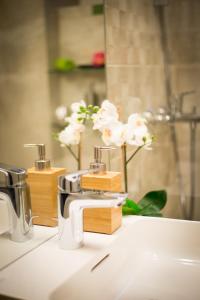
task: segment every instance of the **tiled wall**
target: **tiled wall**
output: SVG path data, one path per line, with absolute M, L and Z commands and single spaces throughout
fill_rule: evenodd
M 105 98 L 105 70 L 93 71 L 79 71 L 61 76 L 49 73 L 53 60 L 60 56 L 74 59 L 76 63 L 90 64 L 94 52 L 104 50 L 104 15 L 92 15 L 92 5 L 102 2 L 98 0 L 86 0 L 78 1 L 71 1 L 69 6 L 57 6 L 61 1 L 27 0 L 11 1 L 0 0 L 0 161 L 25 167 L 30 167 L 33 163 L 37 156 L 36 150 L 22 148 L 24 143 L 45 143 L 47 147 L 47 157 L 52 159 L 52 164 L 58 166 L 65 166 L 69 170 L 74 170 L 77 166 L 75 162 L 67 150 L 60 147 L 58 143 L 52 139 L 52 117 L 56 107 L 62 104 L 69 107 L 72 102 L 80 100 L 90 93 L 93 85 L 96 92 Z M 93 159 L 93 143 L 88 147 L 88 141 L 93 139 L 94 144 L 99 143 L 94 138 L 91 130 L 89 130 L 85 139 L 83 150 L 83 167 L 88 167 L 89 162 Z M 48 43 L 47 6 L 52 9 L 56 19 L 56 24 L 52 24 L 50 29 L 52 32 L 57 24 L 57 37 Z M 66 4 L 70 1 L 62 2 Z
M 106 41 L 107 63 L 107 78 L 108 98 L 121 107 L 122 117 L 124 121 L 131 112 L 153 109 L 155 110 L 162 106 L 167 106 L 168 93 L 166 86 L 166 75 L 164 67 L 165 55 L 163 51 L 162 37 L 163 33 L 160 26 L 160 10 L 164 11 L 164 18 L 168 48 L 168 62 L 171 87 L 171 93 L 176 94 L 188 90 L 196 90 L 196 94 L 189 97 L 185 104 L 185 111 L 191 110 L 193 105 L 197 105 L 198 112 L 200 113 L 199 97 L 200 91 L 199 81 L 200 77 L 200 45 L 199 41 L 200 27 L 200 2 L 196 0 L 169 0 L 166 7 L 155 7 L 151 0 L 105 0 L 106 12 Z M 146 192 L 152 189 L 167 188 L 169 196 L 168 204 L 165 210 L 166 216 L 180 217 L 178 180 L 176 173 L 176 165 L 171 138 L 170 130 L 168 125 L 153 125 L 152 130 L 156 138 L 153 151 L 140 153 L 129 165 L 129 191 L 138 199 Z M 189 129 L 187 125 L 177 125 L 176 129 L 178 134 L 179 150 L 181 157 L 181 169 L 186 195 L 190 196 L 190 179 L 189 174 L 190 170 L 189 151 Z M 198 185 L 199 175 L 199 150 L 197 156 L 196 172 L 197 176 L 196 182 Z M 196 218 L 200 218 L 200 209 L 196 200 Z M 196 187 L 196 196 L 200 195 L 199 187 Z M 200 145 L 198 141 L 197 150 Z M 197 138 L 199 133 L 198 127 Z
M 31 165 L 36 156 L 35 151 L 24 150 L 22 144 L 29 142 L 43 142 L 47 144 L 48 157 L 53 157 L 53 162 L 61 166 L 66 165 L 70 170 L 76 167 L 67 151 L 60 148 L 52 139 L 51 117 L 55 106 L 62 104 L 69 104 L 85 95 L 88 90 L 91 79 L 99 76 L 100 87 L 104 81 L 104 74 L 79 75 L 78 81 L 76 74 L 56 79 L 55 97 L 49 93 L 50 76 L 48 72 L 49 67 L 44 2 L 43 0 L 28 1 L 22 0 L 9 2 L 5 0 L 0 0 L 0 150 L 0 161 L 16 164 L 27 167 Z M 139 111 L 166 106 L 167 101 L 166 84 L 166 75 L 164 70 L 160 28 L 157 10 L 151 0 L 105 0 L 106 13 L 107 90 L 109 98 L 121 107 L 121 115 L 124 120 L 130 112 Z M 200 17 L 200 2 L 196 0 L 168 0 L 169 5 L 164 8 L 169 50 L 169 68 L 172 88 L 172 92 L 176 94 L 186 90 L 195 89 L 197 93 L 186 100 L 184 110 L 189 111 L 196 102 L 200 113 L 199 96 L 200 61 L 199 51 Z M 170 131 L 167 125 L 157 125 L 152 127 L 152 131 L 157 138 L 153 151 L 140 153 L 129 165 L 129 181 L 131 194 L 138 199 L 146 192 L 152 189 L 167 188 L 170 196 L 166 210 L 166 215 L 176 217 L 180 216 L 178 188 L 174 155 L 170 137 Z M 90 62 L 83 57 L 91 57 L 93 52 L 99 50 L 100 45 L 103 41 L 103 16 L 89 16 L 89 6 L 100 1 L 93 0 L 81 0 L 80 4 L 86 14 L 84 23 L 73 7 L 58 9 L 59 45 L 59 56 L 71 55 L 71 48 L 68 48 L 68 37 L 76 49 L 74 59 L 78 61 L 78 55 L 80 51 L 80 63 Z M 183 176 L 185 191 L 189 197 L 190 192 L 189 167 L 189 130 L 187 125 L 177 125 L 179 148 L 181 159 L 181 168 Z M 89 131 L 85 141 L 86 146 L 91 139 L 90 148 L 84 147 L 84 168 L 92 158 L 92 145 L 101 142 Z M 93 45 L 91 40 L 85 41 L 84 47 L 85 51 L 79 46 L 78 37 L 79 33 L 84 34 L 84 29 L 97 39 Z M 196 185 L 198 184 L 200 171 L 199 163 L 200 159 L 199 141 L 197 141 Z M 120 155 L 119 150 L 113 161 L 113 168 L 120 170 Z M 76 36 L 73 35 L 72 20 L 75 20 Z M 98 30 L 93 30 L 92 21 L 100 26 Z M 196 195 L 200 196 L 200 187 L 197 185 Z M 196 211 L 196 217 L 199 218 L 200 207 Z M 197 138 L 200 130 L 198 126 Z M 130 147 L 129 153 L 133 152 Z
M 104 20 L 104 14 L 93 15 L 92 9 L 94 5 L 104 3 L 100 0 L 80 0 L 79 5 L 75 5 L 63 7 L 58 7 L 56 11 L 57 23 L 57 29 L 58 41 L 56 54 L 52 55 L 52 60 L 49 62 L 51 66 L 53 62 L 57 57 L 62 57 L 74 60 L 76 64 L 81 65 L 91 64 L 94 52 L 105 51 Z M 65 105 L 70 109 L 70 103 L 83 99 L 87 99 L 88 103 L 93 103 L 93 97 L 95 93 L 101 102 L 105 97 L 106 90 L 105 85 L 105 69 L 100 69 L 98 70 L 78 70 L 65 74 L 51 74 L 51 83 L 54 87 L 51 94 L 51 101 L 53 104 L 52 108 L 55 109 L 56 106 Z M 88 168 L 89 164 L 93 159 L 93 146 L 100 143 L 98 137 L 89 129 L 84 133 L 82 151 L 83 153 L 82 168 Z M 67 149 L 64 149 L 59 146 L 58 142 L 53 142 L 52 153 L 56 165 L 66 165 L 68 170 L 74 170 L 77 166 L 76 161 L 72 158 Z
M 47 71 L 48 67 L 44 11 L 43 2 L 42 0 L 29 1 L 25 0 L 15 1 L 11 1 L 0 0 L 0 161 L 5 163 L 14 164 L 27 167 L 32 165 L 37 155 L 36 150 L 23 149 L 23 143 L 34 143 L 43 142 L 47 144 L 47 151 L 49 156 L 51 156 L 51 144 L 50 111 L 48 77 Z

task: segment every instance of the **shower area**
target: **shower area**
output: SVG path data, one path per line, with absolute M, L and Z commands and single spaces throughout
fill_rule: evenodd
M 159 107 L 157 114 L 153 111 L 147 112 L 147 118 L 149 117 L 151 121 L 158 122 L 163 122 L 169 124 L 170 129 L 171 141 L 174 156 L 179 197 L 181 212 L 181 216 L 185 219 L 193 220 L 195 217 L 195 209 L 197 205 L 196 192 L 196 184 L 198 185 L 196 177 L 196 169 L 197 157 L 196 153 L 197 127 L 200 120 L 200 115 L 198 111 L 198 102 L 196 97 L 196 88 L 193 84 L 188 91 L 185 87 L 182 91 L 180 90 L 175 94 L 173 90 L 173 83 L 171 74 L 170 65 L 172 63 L 171 54 L 173 48 L 170 49 L 168 34 L 168 27 L 170 27 L 170 16 L 168 16 L 166 8 L 171 2 L 167 0 L 154 0 L 153 4 L 160 29 L 160 42 L 163 55 L 163 61 L 166 95 L 166 108 Z M 183 171 L 181 166 L 182 164 L 180 150 L 182 145 L 178 143 L 179 136 L 184 133 L 179 131 L 184 129 L 179 128 L 181 124 L 187 125 L 189 130 L 188 153 L 188 165 L 187 176 Z M 186 175 L 189 182 L 189 188 L 187 192 L 185 189 L 184 178 Z M 187 111 L 185 108 L 185 103 L 191 101 L 191 95 L 195 98 L 193 103 L 189 103 Z M 193 48 L 191 54 L 195 55 Z M 182 53 L 183 55 L 185 48 L 183 48 Z M 182 34 L 180 25 L 180 33 Z M 192 33 L 188 33 L 188 35 Z
M 129 166 L 129 190 L 138 198 L 147 191 L 153 189 L 166 189 L 168 193 L 168 203 L 164 213 L 166 217 L 171 217 L 194 220 L 200 220 L 200 153 L 199 149 L 200 145 L 199 137 L 200 133 L 200 45 L 200 1 L 196 0 L 126 0 L 123 4 L 117 1 L 106 0 L 107 38 L 107 50 L 108 96 L 118 104 L 127 101 L 124 111 L 124 116 L 128 115 L 130 111 L 139 111 L 144 113 L 156 138 L 152 153 L 142 152 L 140 158 Z M 125 31 L 125 37 L 122 37 L 121 31 Z

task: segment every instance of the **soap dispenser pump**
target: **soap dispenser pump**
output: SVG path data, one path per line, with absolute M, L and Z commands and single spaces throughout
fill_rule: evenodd
M 35 161 L 35 169 L 39 171 L 44 170 L 50 169 L 51 166 L 50 161 L 51 160 L 46 159 L 46 152 L 45 145 L 43 144 L 25 144 L 24 147 L 37 147 L 38 149 L 38 154 L 39 158 L 36 160 Z
M 45 144 L 25 144 L 24 147 L 38 147 L 38 153 L 39 157 L 34 161 L 34 167 L 27 169 L 28 177 L 27 181 L 30 187 L 30 191 L 32 208 L 32 212 L 33 216 L 37 216 L 37 218 L 34 218 L 33 221 L 34 224 L 47 226 L 52 226 L 52 227 L 57 225 L 57 191 L 58 193 L 57 184 L 57 177 L 66 173 L 66 168 L 57 168 L 51 167 L 50 159 L 46 159 L 46 153 Z
M 94 146 L 94 162 L 90 163 L 90 169 L 96 169 L 98 170 L 92 173 L 94 174 L 105 175 L 106 173 L 106 165 L 103 161 L 102 163 L 102 151 L 107 151 L 114 150 L 117 148 L 105 146 Z
M 102 191 L 121 192 L 122 189 L 121 184 L 121 173 L 119 172 L 107 171 L 106 169 L 106 165 L 102 160 L 102 151 L 108 151 L 113 150 L 116 148 L 105 146 L 95 146 L 94 149 L 94 161 L 90 164 L 90 168 L 93 169 L 97 169 L 97 171 L 96 171 L 91 174 L 89 174 L 82 176 L 82 180 L 81 182 L 82 188 L 95 190 Z

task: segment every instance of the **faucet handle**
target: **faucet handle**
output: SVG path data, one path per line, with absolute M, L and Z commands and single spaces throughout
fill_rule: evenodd
M 11 185 L 9 173 L 7 171 L 0 168 L 0 187 L 6 187 Z
M 12 166 L 2 163 L 0 163 L 0 186 L 6 187 L 9 186 L 13 186 L 23 184 L 25 181 L 26 175 L 26 171 L 25 169 Z
M 81 170 L 76 172 L 64 175 L 59 176 L 58 181 L 58 188 L 60 192 L 69 193 L 67 194 L 75 193 L 79 193 L 81 190 L 80 180 L 81 176 L 88 173 L 90 171 L 88 170 Z
M 100 169 L 97 167 L 95 168 L 88 169 L 82 170 L 80 170 L 76 172 L 67 174 L 66 175 L 62 175 L 58 177 L 58 188 L 61 193 L 66 193 L 70 194 L 79 193 L 81 192 L 81 176 L 85 175 L 89 173 L 93 173 Z

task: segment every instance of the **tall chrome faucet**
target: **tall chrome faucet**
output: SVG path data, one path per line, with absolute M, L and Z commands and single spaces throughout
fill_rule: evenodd
M 84 170 L 73 173 L 59 177 L 58 187 L 59 191 L 58 196 L 58 215 L 59 237 L 59 244 L 60 248 L 65 249 L 73 249 L 80 248 L 83 244 L 83 210 L 86 208 L 97 208 L 116 207 L 121 205 L 127 196 L 127 194 L 115 193 L 103 193 L 99 194 L 94 192 L 86 193 L 82 190 L 80 184 L 82 175 L 95 172 L 97 170 L 93 168 L 93 169 Z
M 27 240 L 32 237 L 32 224 L 31 205 L 29 188 L 25 180 L 26 178 L 26 171 L 25 169 L 13 167 L 2 163 L 0 163 L 0 201 L 4 201 L 7 205 L 9 220 L 9 227 L 8 232 L 9 230 L 11 240 L 18 242 L 22 242 Z

